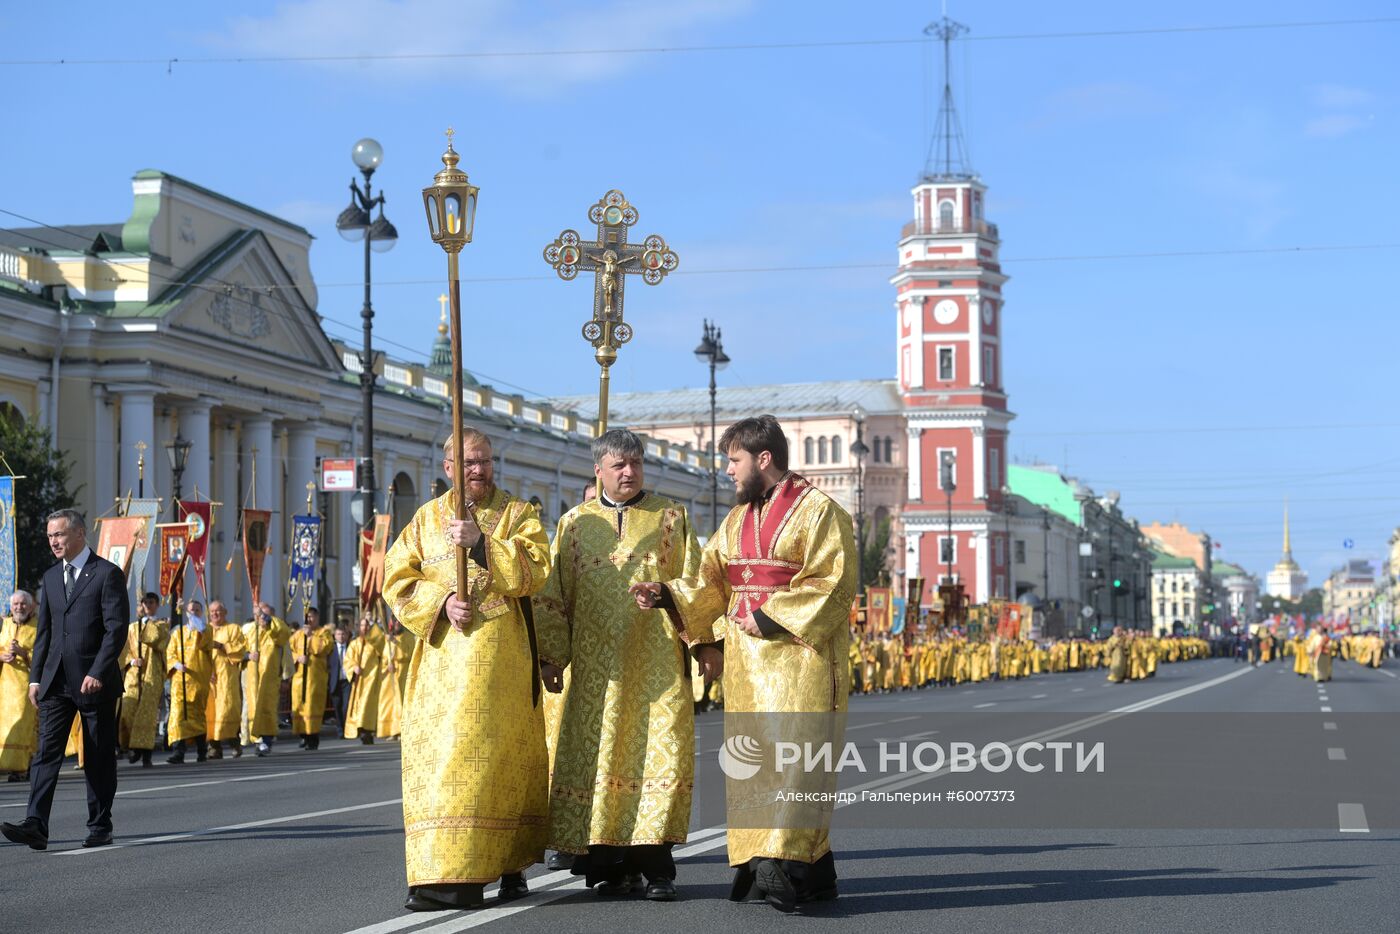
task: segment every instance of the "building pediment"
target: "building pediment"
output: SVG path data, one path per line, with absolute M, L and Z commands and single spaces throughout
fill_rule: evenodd
M 164 319 L 169 330 L 190 332 L 215 341 L 233 356 L 279 357 L 299 361 L 323 373 L 339 372 L 341 364 L 313 309 L 309 307 L 266 237 L 258 230 L 240 231 L 213 250 L 149 309 Z

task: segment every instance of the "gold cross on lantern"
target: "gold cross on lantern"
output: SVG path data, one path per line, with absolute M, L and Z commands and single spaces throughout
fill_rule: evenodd
M 678 266 L 678 256 L 660 235 L 650 234 L 639 244 L 628 244 L 628 230 L 639 218 L 638 212 L 618 189 L 609 191 L 589 209 L 588 216 L 597 226 L 596 241 L 582 241 L 577 230 L 566 229 L 544 249 L 544 257 L 561 279 L 572 280 L 582 271 L 595 271 L 593 317 L 582 326 L 583 337 L 595 348 L 595 359 L 601 368 L 597 435 L 607 430 L 609 369 L 616 359 L 618 348 L 632 339 L 634 329 L 622 319 L 626 274 L 638 274 L 646 284 L 657 285 Z

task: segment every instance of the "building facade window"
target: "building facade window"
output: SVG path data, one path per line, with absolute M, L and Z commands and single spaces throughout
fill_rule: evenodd
M 842 441 L 840 436 L 835 435 L 831 437 L 831 461 L 838 464 L 842 462 Z
M 811 437 L 807 437 L 804 441 L 804 462 L 810 464 L 815 463 L 815 439 Z
M 955 207 L 953 202 L 949 200 L 944 200 L 939 205 L 939 229 L 945 231 L 955 229 L 954 217 Z
M 955 537 L 939 536 L 939 559 L 940 563 L 946 566 L 953 561 L 954 557 Z
M 1015 540 L 1013 552 L 1015 564 L 1020 565 L 1026 564 L 1026 542 L 1023 540 Z
M 953 347 L 944 346 L 937 349 L 938 377 L 939 381 L 951 381 L 955 379 L 955 356 Z
M 828 442 L 826 436 L 821 436 L 818 440 L 818 464 L 826 464 L 828 460 Z

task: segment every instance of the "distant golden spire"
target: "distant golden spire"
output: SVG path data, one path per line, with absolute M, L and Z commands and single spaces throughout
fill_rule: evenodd
M 1276 566 L 1274 570 L 1297 570 L 1298 566 L 1294 560 L 1291 551 L 1291 542 L 1289 518 L 1287 501 L 1285 498 L 1284 511 L 1283 554 L 1281 559 Z
M 438 298 L 440 305 L 440 322 L 438 326 L 438 334 L 444 336 L 448 335 L 447 314 L 448 295 L 442 293 Z

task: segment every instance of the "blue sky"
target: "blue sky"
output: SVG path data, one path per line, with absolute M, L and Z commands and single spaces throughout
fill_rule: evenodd
M 701 384 L 705 375 L 690 355 L 705 316 L 719 321 L 733 364 L 721 378 L 735 384 L 892 376 L 895 364 L 891 274 L 900 225 L 912 216 L 907 192 L 923 165 L 940 57 L 924 44 L 303 63 L 209 63 L 198 58 L 608 49 L 914 39 L 939 10 L 933 2 L 827 3 L 743 0 L 521 4 L 496 0 L 295 0 L 206 7 L 187 3 L 26 5 L 0 12 L 6 59 L 185 59 L 174 64 L 0 65 L 11 104 L 2 163 L 11 182 L 0 206 L 54 224 L 121 221 L 130 210 L 129 176 L 146 166 L 168 170 L 306 225 L 318 238 L 311 257 L 331 335 L 351 338 L 358 313 L 359 252 L 333 232 L 352 172 L 349 148 L 361 135 L 379 138 L 387 155 L 377 176 L 402 240 L 375 261 L 377 318 L 396 355 L 427 354 L 445 262 L 425 235 L 418 192 L 438 168 L 444 127 L 456 126 L 463 165 L 482 189 L 476 241 L 464 253 L 463 277 L 464 297 L 468 366 L 536 395 L 592 391 L 597 371 L 577 328 L 589 314 L 588 287 L 554 279 L 539 252 L 564 226 L 587 230 L 586 208 L 610 187 L 621 187 L 642 212 L 638 231 L 668 237 L 684 270 L 653 290 L 633 281 L 626 312 L 638 331 L 613 371 L 617 391 Z M 1292 499 L 1295 554 L 1316 581 L 1347 557 L 1378 557 L 1400 518 L 1400 416 L 1394 412 L 1397 244 L 1397 23 L 1063 38 L 999 38 L 1013 35 L 1380 18 L 1400 15 L 1388 2 L 1124 3 L 953 2 L 949 13 L 974 30 L 954 51 L 955 82 L 973 165 L 990 187 L 987 216 L 1000 224 L 1007 273 L 1004 372 L 1014 411 L 1012 455 L 1058 464 L 1102 491 L 1118 489 L 1129 514 L 1207 529 L 1224 545 L 1219 555 L 1262 573 L 1277 559 L 1283 498 Z M 790 266 L 855 267 L 763 272 L 726 271 Z M 1207 254 L 1101 259 L 1125 253 Z M 1275 252 L 1296 247 L 1372 247 Z

